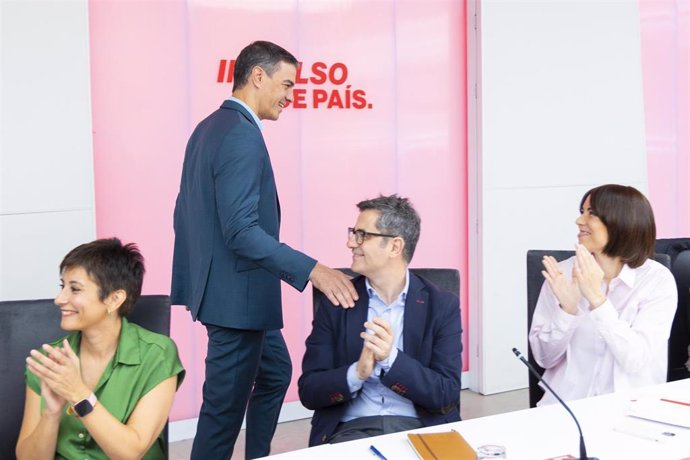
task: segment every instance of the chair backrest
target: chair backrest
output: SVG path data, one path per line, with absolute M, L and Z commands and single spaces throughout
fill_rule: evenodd
M 535 308 L 544 280 L 542 273 L 543 267 L 542 260 L 544 256 L 549 255 L 553 256 L 559 262 L 573 256 L 575 251 L 569 250 L 529 250 L 527 253 L 527 333 L 529 333 Z M 544 392 L 538 384 L 538 379 L 528 371 L 529 391 L 529 399 L 530 407 L 535 407 L 537 402 L 540 400 Z M 531 348 L 528 340 L 528 360 L 538 371 L 541 376 L 544 371 L 536 362 L 533 356 Z
M 31 349 L 38 349 L 42 344 L 51 342 L 68 334 L 59 327 L 60 321 L 59 310 L 50 298 L 36 300 L 10 301 L 0 301 L 0 346 L 3 356 L 0 360 L 0 393 L 3 401 L 0 419 L 0 459 L 13 459 L 17 439 L 22 421 L 25 396 L 25 383 L 24 379 L 25 361 Z M 170 300 L 168 296 L 160 295 L 140 296 L 133 311 L 128 317 L 130 321 L 155 332 L 169 336 L 170 328 Z M 165 437 L 167 445 L 167 423 Z
M 672 239 L 658 239 L 656 243 L 656 252 L 668 254 L 671 259 L 671 271 L 674 276 L 678 290 L 678 305 L 672 326 L 669 341 L 669 362 L 667 380 L 672 381 L 690 378 L 690 370 L 685 366 L 689 359 L 690 335 L 690 238 L 674 238 Z
M 559 262 L 573 256 L 576 253 L 572 250 L 528 250 L 527 255 L 527 334 L 531 328 L 532 318 L 544 279 L 541 273 L 543 269 L 542 258 L 547 255 L 551 255 Z M 538 379 L 528 371 L 529 387 L 529 397 L 530 407 L 535 407 L 538 401 L 542 398 L 544 391 L 538 384 Z M 540 376 L 545 371 L 536 362 L 533 356 L 531 348 L 528 340 L 528 360 L 539 372 Z M 670 257 L 666 254 L 662 254 L 656 253 L 655 260 L 670 269 Z
M 457 269 L 443 268 L 410 268 L 411 272 L 428 280 L 440 288 L 449 291 L 459 297 L 460 291 L 460 274 Z M 313 307 L 313 311 L 315 315 L 321 302 L 325 300 L 325 294 L 314 288 L 312 289 Z M 354 277 L 358 275 L 347 268 L 337 268 L 341 271 L 349 276 Z

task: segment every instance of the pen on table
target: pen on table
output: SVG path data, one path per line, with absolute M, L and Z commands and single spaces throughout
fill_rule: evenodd
M 377 448 L 372 445 L 371 444 L 369 448 L 373 453 L 373 454 L 377 456 L 379 459 L 383 460 L 387 460 L 387 459 Z
M 686 406 L 690 406 L 690 403 L 686 402 L 668 399 L 664 398 L 660 398 L 660 401 L 677 404 Z

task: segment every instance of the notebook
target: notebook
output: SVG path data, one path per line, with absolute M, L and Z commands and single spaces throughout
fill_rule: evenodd
M 408 439 L 418 456 L 422 460 L 475 460 L 477 457 L 475 451 L 457 431 L 453 430 L 447 432 L 425 433 L 407 433 Z
M 681 427 L 690 428 L 690 399 L 686 398 L 682 400 L 678 398 L 657 398 L 647 397 L 631 401 L 627 415 L 634 417 L 646 419 Z

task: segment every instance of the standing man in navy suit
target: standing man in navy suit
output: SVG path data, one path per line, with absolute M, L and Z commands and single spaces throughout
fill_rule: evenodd
M 188 142 L 174 217 L 175 240 L 171 295 L 173 304 L 186 305 L 195 320 L 201 321 L 207 329 L 208 343 L 203 400 L 191 456 L 193 460 L 226 459 L 231 456 L 246 411 L 246 459 L 268 455 L 283 400 L 291 378 L 291 362 L 282 334 L 281 279 L 302 292 L 309 280 L 335 304 L 347 308 L 353 306 L 358 295 L 347 277 L 279 241 L 280 207 L 270 158 L 261 132 L 263 120 L 277 120 L 283 108 L 292 100 L 298 62 L 288 51 L 270 42 L 256 41 L 243 49 L 235 61 L 233 96 L 197 126 Z
M 456 421 L 460 419 L 459 413 L 462 361 L 461 326 L 458 296 L 439 288 L 407 270 L 420 234 L 420 218 L 408 200 L 394 195 L 360 202 L 358 206 L 360 213 L 354 228 L 350 228 L 347 246 L 352 252 L 352 270 L 362 275 L 353 280 L 360 298 L 352 309 L 334 309 L 327 300 L 318 306 L 302 363 L 303 373 L 299 380 L 299 397 L 305 407 L 315 410 L 309 442 L 310 446 L 340 442 Z

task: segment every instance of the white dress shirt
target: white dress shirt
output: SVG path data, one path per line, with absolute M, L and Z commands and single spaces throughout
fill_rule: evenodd
M 591 311 L 586 298 L 581 298 L 576 316 L 562 310 L 548 283 L 544 281 L 533 317 L 529 338 L 533 355 L 541 367 L 545 368 L 544 379 L 565 401 L 665 382 L 667 370 L 667 343 L 677 304 L 677 289 L 671 272 L 656 261 L 650 259 L 634 270 L 625 264 L 619 275 L 609 283 L 609 289 L 602 281 L 602 292 L 606 293 L 607 299 L 601 306 Z M 566 276 L 571 277 L 575 256 L 559 263 L 560 270 Z M 556 399 L 547 391 L 538 405 L 555 403 Z

